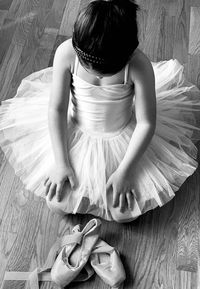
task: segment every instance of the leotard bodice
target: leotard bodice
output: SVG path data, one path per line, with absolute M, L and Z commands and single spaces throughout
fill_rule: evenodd
M 76 57 L 74 72 L 72 76 L 72 82 L 71 107 L 71 114 L 72 118 L 84 131 L 88 131 L 94 133 L 108 133 L 117 131 L 122 129 L 127 125 L 130 120 L 132 116 L 132 105 L 133 101 L 134 89 L 132 85 L 127 82 L 128 70 L 128 63 L 125 68 L 124 83 L 120 84 L 103 85 L 99 86 L 91 84 L 77 76 L 77 70 L 78 60 Z

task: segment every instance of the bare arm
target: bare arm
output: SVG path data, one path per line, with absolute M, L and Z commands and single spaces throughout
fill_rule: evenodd
M 66 41 L 59 46 L 56 52 L 53 65 L 53 80 L 51 93 L 50 97 L 48 113 L 48 118 L 49 130 L 54 156 L 54 162 L 51 169 L 46 177 L 44 184 L 46 187 L 45 191 L 50 200 L 55 194 L 59 202 L 61 200 L 61 196 L 65 182 L 70 182 L 72 190 L 77 184 L 77 180 L 74 173 L 73 168 L 71 167 L 68 149 L 67 121 L 68 108 L 70 91 L 71 75 L 71 65 L 73 57 L 70 41 Z
M 136 126 L 130 141 L 127 151 L 121 164 L 120 165 L 120 169 L 127 171 L 130 169 L 136 168 L 136 166 L 141 157 L 147 148 L 153 136 L 155 130 L 156 122 L 156 108 L 155 85 L 155 81 L 153 69 L 149 60 L 145 56 L 141 55 L 139 58 L 134 64 L 134 71 L 132 72 L 132 76 L 135 86 L 135 104 L 136 122 Z M 143 59 L 140 63 L 140 57 Z
M 53 65 L 53 80 L 51 93 L 48 112 L 48 118 L 49 128 L 51 139 L 55 160 L 56 165 L 65 167 L 69 165 L 69 159 L 67 141 L 67 118 L 68 108 L 70 89 L 71 76 L 70 71 L 70 61 L 67 62 L 67 45 L 62 43 L 58 48 L 55 54 Z
M 133 205 L 133 194 L 134 190 L 133 177 L 133 171 L 137 169 L 137 165 L 143 154 L 147 148 L 151 140 L 155 130 L 156 122 L 156 107 L 155 84 L 154 73 L 150 62 L 146 56 L 142 52 L 138 52 L 137 58 L 131 63 L 130 71 L 132 80 L 135 86 L 135 104 L 136 122 L 136 126 L 130 141 L 125 155 L 117 170 L 111 175 L 107 183 L 107 193 L 109 193 L 111 187 L 113 194 L 113 207 L 119 206 L 120 212 L 124 212 L 125 209 L 131 209 Z

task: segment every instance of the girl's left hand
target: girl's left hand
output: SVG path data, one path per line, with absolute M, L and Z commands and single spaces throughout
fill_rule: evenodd
M 120 211 L 122 213 L 127 209 L 132 209 L 133 207 L 133 201 L 134 195 L 133 182 L 130 180 L 133 179 L 133 176 L 129 176 L 126 172 L 120 170 L 116 170 L 110 177 L 107 182 L 106 187 L 107 195 L 109 192 L 111 188 L 113 192 L 113 207 L 118 207 L 119 205 Z

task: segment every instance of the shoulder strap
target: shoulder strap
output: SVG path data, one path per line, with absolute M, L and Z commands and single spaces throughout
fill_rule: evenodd
M 78 64 L 79 62 L 77 55 L 75 57 L 74 70 L 74 74 L 77 75 Z
M 126 84 L 128 80 L 128 75 L 129 63 L 127 63 L 125 67 L 124 80 L 124 84 Z

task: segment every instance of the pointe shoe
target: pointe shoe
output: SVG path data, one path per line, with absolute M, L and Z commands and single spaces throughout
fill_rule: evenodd
M 88 262 L 83 268 L 79 274 L 72 282 L 84 282 L 91 278 L 91 276 L 95 275 L 94 274 L 94 270 Z
M 91 277 L 94 273 L 94 269 L 91 266 L 89 262 L 88 261 L 81 271 L 77 277 L 72 281 L 75 282 L 84 282 L 91 278 Z M 76 225 L 72 230 L 72 233 L 80 232 L 81 231 L 80 226 L 80 224 Z
M 94 270 L 103 281 L 107 284 L 113 288 L 121 288 L 123 282 L 126 278 L 126 276 L 124 268 L 119 256 L 119 252 L 114 248 L 109 245 L 105 242 L 103 240 L 99 239 L 93 250 L 89 260 L 90 260 L 90 263 Z
M 64 287 L 74 280 L 75 281 L 81 281 L 89 279 L 86 275 L 86 279 L 82 278 L 80 274 L 84 268 L 90 270 L 89 277 L 92 275 L 92 271 L 90 269 L 86 264 L 97 241 L 99 237 L 99 233 L 101 221 L 97 219 L 92 219 L 85 226 L 82 231 L 74 231 L 74 233 L 70 235 L 66 236 L 66 245 L 60 252 L 51 270 L 51 278 L 56 284 L 62 288 Z
M 119 256 L 119 252 L 113 247 L 109 245 L 104 241 L 99 238 L 94 248 L 93 249 L 89 259 L 91 265 L 94 270 L 97 274 L 103 281 L 114 289 L 118 289 L 122 287 L 123 283 L 123 282 L 126 278 L 126 276 L 124 268 Z M 79 232 L 80 230 L 80 225 L 78 225 L 73 228 L 73 232 Z

